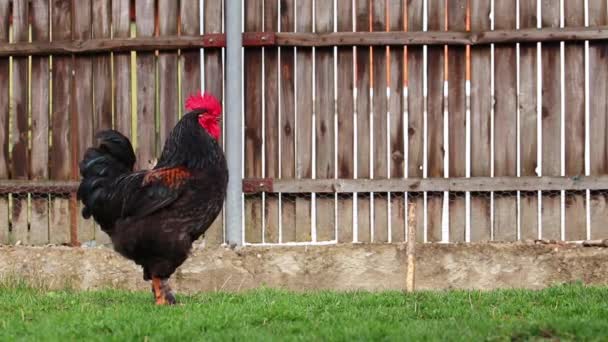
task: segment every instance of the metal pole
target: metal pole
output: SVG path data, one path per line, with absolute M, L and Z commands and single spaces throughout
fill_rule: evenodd
M 225 150 L 230 177 L 228 185 L 225 207 L 226 241 L 229 245 L 242 245 L 242 225 L 243 221 L 242 210 L 242 138 L 242 79 L 242 0 L 225 0 L 225 21 L 226 43 L 225 67 L 226 73 L 226 87 L 225 92 L 226 96 L 225 131 Z

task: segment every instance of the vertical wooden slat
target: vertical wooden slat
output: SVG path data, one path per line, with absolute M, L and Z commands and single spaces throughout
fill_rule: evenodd
M 28 176 L 30 159 L 28 145 L 28 101 L 28 57 L 13 57 L 12 88 L 12 130 L 11 179 L 28 180 Z M 12 238 L 13 242 L 20 241 L 25 244 L 29 244 L 28 223 L 28 203 L 26 194 L 12 195 L 12 210 L 11 214 L 12 232 Z M 27 0 L 13 0 L 13 42 L 27 42 L 29 38 L 29 8 Z
M 158 79 L 159 113 L 160 127 L 159 142 L 162 146 L 178 120 L 179 115 L 177 69 L 178 57 L 176 52 L 159 52 L 158 61 Z M 178 2 L 173 0 L 158 0 L 158 4 L 159 32 L 160 36 L 173 35 L 177 35 L 178 29 L 177 15 L 178 13 Z
M 296 178 L 312 178 L 312 111 L 313 107 L 312 94 L 312 48 L 298 48 L 296 54 L 296 61 L 297 65 L 296 69 L 297 87 L 296 109 L 297 117 L 296 145 L 297 150 L 296 173 Z M 298 196 L 296 199 L 296 241 L 311 241 L 311 203 L 310 196 Z M 313 23 L 312 0 L 297 0 L 297 12 L 296 31 L 301 32 L 312 32 Z
M 590 174 L 595 175 L 608 174 L 608 88 L 607 84 L 608 74 L 608 45 L 604 42 L 589 42 L 589 95 L 590 103 L 589 107 L 590 111 L 589 115 L 590 121 L 589 125 L 590 137 Z M 606 192 L 591 192 L 591 201 L 590 205 L 591 215 L 591 239 L 603 239 L 608 238 L 608 197 Z M 606 1 L 589 1 L 589 26 L 608 25 L 608 6 Z
M 536 169 L 538 164 L 537 155 L 537 69 L 537 44 L 520 44 L 520 89 L 518 97 L 520 116 L 519 130 L 520 134 L 520 176 L 537 176 Z M 538 238 L 538 199 L 537 192 L 522 192 L 520 202 L 520 215 L 521 239 L 525 240 Z M 520 1 L 520 28 L 537 28 L 537 7 L 535 1 Z
M 183 105 L 189 96 L 201 90 L 201 74 L 200 51 L 196 50 L 183 50 L 180 55 L 181 91 L 182 100 L 179 102 Z M 180 35 L 196 35 L 200 34 L 200 1 L 180 1 Z M 210 23 L 206 20 L 204 24 L 215 24 L 219 21 L 219 29 L 221 32 L 221 1 L 205 1 L 205 5 L 209 4 L 205 10 L 205 14 L 212 13 L 205 19 L 209 18 Z M 219 65 L 213 65 L 212 74 L 219 73 L 221 77 L 221 73 L 221 57 L 221 51 L 218 50 L 216 54 L 220 56 L 220 61 Z M 217 5 L 218 2 L 220 6 L 218 13 L 209 9 L 210 5 Z M 217 97 L 221 96 L 221 90 L 220 93 L 211 92 Z M 210 58 L 207 54 L 205 58 Z M 219 19 L 212 20 L 214 17 Z
M 50 175 L 51 180 L 69 180 L 72 176 L 71 150 L 73 139 L 78 139 L 78 133 L 72 131 L 70 123 L 71 99 L 73 65 L 71 56 L 53 56 L 52 75 L 52 145 L 50 149 L 50 158 L 51 162 Z M 70 201 L 65 196 L 53 195 L 51 203 L 51 215 L 49 227 L 49 238 L 51 243 L 58 244 L 70 242 Z M 72 36 L 71 0 L 52 0 L 51 16 L 52 34 L 52 41 L 70 40 Z
M 354 103 L 353 93 L 354 89 L 353 58 L 353 49 L 349 47 L 338 48 L 337 62 L 338 92 L 337 96 L 338 138 L 337 150 L 338 156 L 338 161 L 337 170 L 339 178 L 353 178 L 354 174 L 354 138 L 353 134 L 354 124 Z M 338 217 L 338 234 L 337 238 L 339 242 L 353 242 L 353 197 L 350 195 L 339 196 L 337 213 Z M 352 1 L 338 1 L 336 10 L 337 12 L 337 30 L 341 32 L 353 32 L 353 5 Z
M 245 127 L 245 177 L 262 177 L 262 123 L 262 49 L 253 47 L 246 49 L 244 57 L 245 61 L 244 70 Z M 260 195 L 246 196 L 245 203 L 245 241 L 249 243 L 262 242 L 262 200 Z M 252 0 L 245 3 L 245 31 L 260 32 L 263 28 L 263 0 Z
M 374 47 L 372 50 L 372 82 L 373 93 L 372 102 L 373 106 L 372 111 L 373 128 L 372 132 L 373 142 L 373 178 L 387 178 L 388 174 L 387 147 L 387 76 L 387 56 L 385 47 Z M 387 193 L 374 193 L 373 226 L 374 231 L 373 238 L 374 242 L 388 242 L 388 210 Z M 386 2 L 382 0 L 372 1 L 372 31 L 386 31 Z
M 444 160 L 445 156 L 443 120 L 444 122 L 444 81 L 445 77 L 444 62 L 444 47 L 429 46 L 428 51 L 427 84 L 428 88 L 427 109 L 427 120 L 428 124 L 427 139 L 427 153 L 428 177 L 444 177 Z M 440 241 L 442 238 L 443 193 L 428 193 L 427 208 L 427 241 Z M 444 29 L 445 10 L 443 1 L 428 1 L 428 29 L 437 31 Z
M 150 165 L 156 156 L 156 127 L 155 123 L 156 113 L 155 86 L 155 78 L 156 70 L 154 53 L 148 52 L 137 52 L 137 122 L 136 149 L 137 162 L 136 169 L 150 168 Z M 136 28 L 138 37 L 152 37 L 155 33 L 155 0 L 136 0 Z
M 560 48 L 559 43 L 543 43 L 541 48 L 542 70 L 542 176 L 559 176 L 561 171 L 560 142 L 561 113 L 560 104 L 560 88 L 561 84 L 560 75 Z M 561 212 L 560 193 L 556 192 L 551 193 L 543 192 L 542 201 L 542 239 L 561 239 L 560 226 Z M 544 0 L 542 4 L 542 27 L 559 27 L 560 21 L 560 11 L 559 2 Z
M 448 52 L 448 101 L 449 123 L 448 129 L 449 143 L 449 177 L 466 177 L 466 111 L 465 84 L 466 80 L 465 69 L 466 62 L 465 55 L 465 47 L 449 47 Z M 465 242 L 465 220 L 466 214 L 464 193 L 450 193 L 449 214 L 449 236 L 450 242 Z M 448 30 L 462 31 L 466 29 L 465 24 L 467 0 L 455 0 L 449 2 L 448 13 Z
M 471 48 L 471 124 L 471 176 L 490 176 L 492 159 L 490 155 L 492 130 L 491 121 L 492 101 L 491 92 L 491 50 L 489 46 Z M 490 193 L 471 193 L 471 241 L 485 241 L 490 240 L 492 227 L 492 223 L 490 219 L 491 209 Z M 490 0 L 472 0 L 470 3 L 471 31 L 485 31 L 490 29 Z M 515 59 L 513 59 L 511 74 L 513 82 L 505 82 L 512 89 L 498 96 L 512 96 L 513 104 L 510 114 L 511 130 L 508 124 L 501 129 L 504 133 L 517 134 L 515 102 L 515 92 L 517 88 L 516 80 Z M 504 1 L 500 4 L 508 2 L 513 8 L 512 12 L 507 8 L 502 15 L 511 18 L 515 24 L 515 1 Z M 510 146 L 513 153 L 512 169 L 515 173 L 516 139 L 512 139 L 504 144 Z M 516 232 L 518 226 L 514 220 L 511 229 Z M 517 219 L 517 211 L 509 213 Z M 515 196 L 511 202 L 515 210 Z M 513 47 L 513 58 L 515 58 L 515 47 Z
M 31 79 L 31 177 L 34 181 L 48 179 L 49 159 L 49 91 L 50 82 L 49 73 L 49 59 L 47 55 L 43 57 L 32 57 Z M 30 243 L 35 244 L 45 244 L 49 242 L 49 203 L 47 194 L 32 194 L 30 222 Z M 31 6 L 32 28 L 32 42 L 48 42 L 50 37 L 49 33 L 49 0 L 33 0 Z
M 583 175 L 585 171 L 585 54 L 584 43 L 567 43 L 565 47 L 565 114 L 565 166 L 566 176 L 572 176 Z M 586 223 L 586 193 L 582 192 L 566 192 L 565 219 L 565 240 L 583 240 L 587 238 Z M 565 1 L 565 26 L 584 26 L 584 2 Z
M 0 178 L 3 179 L 8 179 L 9 175 L 8 145 L 9 131 L 9 82 L 9 57 L 0 59 L 0 145 Z M 0 195 L 0 244 L 9 244 L 9 219 L 8 196 L 4 195 Z M 9 42 L 9 5 L 8 1 L 0 1 L 0 43 L 5 44 Z
M 390 163 L 390 178 L 403 178 L 405 175 L 404 168 L 405 170 L 404 155 L 405 151 L 404 136 L 404 108 L 403 104 L 404 68 L 404 47 L 390 47 L 390 54 L 389 80 L 390 94 L 388 108 L 390 119 L 389 127 L 390 141 L 390 149 L 389 153 Z M 390 203 L 391 213 L 390 217 L 391 223 L 391 242 L 401 242 L 405 241 L 405 198 L 404 193 L 390 193 L 391 199 Z M 405 3 L 400 0 L 388 0 L 387 4 L 388 14 L 388 30 L 393 31 L 400 31 L 404 30 L 405 17 Z
M 265 61 L 264 65 L 265 85 L 264 101 L 265 103 L 265 158 L 266 176 L 272 178 L 277 178 L 279 174 L 279 136 L 280 130 L 278 125 L 279 121 L 279 112 L 278 73 L 278 48 L 270 47 L 266 47 L 264 54 Z M 279 239 L 279 202 L 277 194 L 267 194 L 265 205 L 265 242 L 276 243 Z M 264 7 L 264 31 L 275 32 L 278 30 L 278 0 L 265 0 Z
M 72 117 L 78 116 L 78 134 L 73 137 L 78 137 L 78 141 L 73 141 L 73 146 L 77 146 L 76 157 L 79 161 L 86 149 L 93 144 L 93 136 L 94 124 L 97 112 L 93 105 L 93 84 L 101 86 L 104 84 L 104 80 L 103 75 L 97 74 L 93 79 L 93 65 L 91 56 L 77 56 L 74 58 L 73 87 L 73 105 L 74 110 Z M 73 38 L 83 40 L 91 39 L 92 35 L 92 26 L 91 24 L 93 20 L 98 23 L 104 19 L 104 14 L 100 12 L 96 12 L 92 17 L 92 4 L 91 0 L 74 1 L 73 30 Z M 78 237 L 80 241 L 84 242 L 94 239 L 94 220 L 85 220 L 80 213 L 82 209 L 82 203 L 78 203 Z
M 424 114 L 425 102 L 423 85 L 424 73 L 424 67 L 423 48 L 411 46 L 407 48 L 407 97 L 408 127 L 407 131 L 408 137 L 408 177 L 423 177 L 424 155 Z M 419 242 L 424 242 L 424 202 L 422 194 L 410 193 L 408 196 L 408 205 L 415 205 L 415 213 L 416 217 L 412 219 L 408 218 L 408 224 L 412 222 L 416 223 L 414 227 L 408 226 L 408 229 L 416 229 L 416 236 Z M 422 31 L 424 17 L 423 10 L 424 0 L 414 0 L 408 2 L 407 13 L 408 31 Z
M 357 123 L 357 178 L 370 178 L 370 115 L 371 105 L 370 96 L 371 62 L 370 47 L 356 47 L 356 79 L 357 97 L 356 101 Z M 357 201 L 358 242 L 367 242 L 371 241 L 371 218 L 369 194 L 358 194 Z M 361 32 L 366 32 L 370 31 L 370 13 L 371 9 L 369 0 L 357 0 L 356 5 L 356 31 Z
M 335 152 L 334 114 L 335 109 L 334 92 L 334 61 L 333 48 L 316 48 L 315 78 L 316 84 L 315 102 L 316 122 L 315 128 L 316 150 L 316 178 L 333 178 L 335 174 L 334 156 Z M 318 241 L 327 241 L 335 239 L 335 203 L 333 195 L 316 195 L 316 224 Z M 333 2 L 321 0 L 315 2 L 315 28 L 317 33 L 333 32 L 334 22 Z
M 494 163 L 496 176 L 517 176 L 517 78 L 516 49 L 515 45 L 496 45 L 495 50 L 495 126 Z M 501 241 L 513 241 L 517 239 L 517 200 L 514 193 L 501 194 L 495 192 L 494 229 L 494 240 Z M 497 1 L 495 5 L 495 29 L 502 29 L 507 30 L 516 28 L 516 1 Z M 473 165 L 483 163 L 490 158 L 489 154 L 472 154 Z M 478 77 L 484 77 L 484 71 L 478 69 L 480 61 L 473 59 L 472 68 L 480 71 Z M 489 88 L 489 77 L 486 83 L 472 88 L 482 91 Z M 480 173 L 474 172 L 473 176 L 489 176 L 489 166 Z M 476 125 L 477 117 L 472 117 L 472 124 Z M 487 142 L 489 147 L 490 139 L 488 130 L 487 135 Z M 487 64 L 489 70 L 489 54 Z M 477 76 L 474 71 L 473 76 Z

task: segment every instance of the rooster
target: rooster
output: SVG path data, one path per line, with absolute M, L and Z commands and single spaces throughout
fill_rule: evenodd
M 115 251 L 142 267 L 144 280 L 151 281 L 156 305 L 175 304 L 176 300 L 167 281 L 178 267 L 187 259 L 193 243 L 206 231 L 220 212 L 224 201 L 228 179 L 228 172 L 225 157 L 219 144 L 221 104 L 213 95 L 199 93 L 186 100 L 186 109 L 190 111 L 181 118 L 166 140 L 163 151 L 154 168 L 150 170 L 132 171 L 136 158 L 130 140 L 118 131 L 108 129 L 97 134 L 98 145 L 87 149 L 79 165 L 82 178 L 77 195 L 84 205 L 82 214 L 85 219 L 92 217 L 111 238 Z

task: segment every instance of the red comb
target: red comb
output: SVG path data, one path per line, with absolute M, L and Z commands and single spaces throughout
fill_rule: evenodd
M 221 115 L 222 108 L 221 104 L 218 99 L 209 93 L 202 94 L 199 91 L 198 94 L 192 95 L 186 100 L 185 105 L 186 109 L 191 111 L 194 110 L 203 110 L 212 115 L 217 116 Z

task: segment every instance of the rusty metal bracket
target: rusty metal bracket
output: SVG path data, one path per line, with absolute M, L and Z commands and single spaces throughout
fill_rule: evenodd
M 250 178 L 248 179 L 243 179 L 242 184 L 242 191 L 247 194 L 266 192 L 273 192 L 273 178 Z

